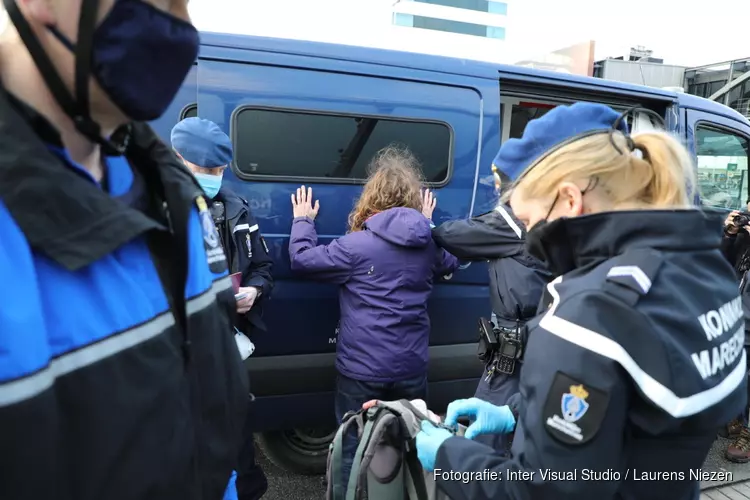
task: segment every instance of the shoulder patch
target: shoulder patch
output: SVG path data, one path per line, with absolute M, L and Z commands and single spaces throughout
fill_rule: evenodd
M 645 249 L 627 253 L 617 260 L 617 264 L 607 271 L 605 291 L 619 298 L 630 305 L 635 305 L 641 297 L 648 294 L 664 261 L 663 255 L 651 249 Z
M 609 401 L 609 394 L 603 391 L 582 383 L 559 371 L 555 375 L 543 408 L 543 419 L 546 431 L 555 439 L 565 444 L 572 445 L 581 445 L 591 440 L 598 432 L 604 419 Z
M 199 214 L 199 219 L 201 227 L 208 266 L 210 271 L 215 274 L 220 274 L 228 269 L 226 257 L 221 245 L 221 240 L 206 202 L 203 196 L 198 196 L 195 201 Z

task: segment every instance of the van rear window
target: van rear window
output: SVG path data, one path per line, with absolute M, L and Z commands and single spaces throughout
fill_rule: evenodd
M 450 172 L 452 131 L 448 125 L 440 123 L 376 117 L 314 113 L 306 111 L 244 108 L 235 113 L 233 128 L 235 155 L 235 166 L 239 175 L 256 178 L 275 177 L 315 179 L 319 182 L 349 182 L 367 179 L 367 165 L 378 150 L 394 143 L 408 147 L 420 160 L 426 183 L 441 183 L 447 180 Z

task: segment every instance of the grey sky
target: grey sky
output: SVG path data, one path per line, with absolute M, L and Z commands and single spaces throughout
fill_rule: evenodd
M 597 41 L 597 58 L 624 54 L 630 46 L 642 45 L 653 50 L 655 56 L 664 58 L 666 63 L 691 66 L 750 56 L 750 42 L 744 22 L 750 18 L 750 0 L 713 0 L 709 2 L 695 2 L 695 7 L 689 7 L 690 3 L 676 0 L 628 0 L 624 2 L 601 0 L 508 0 L 507 41 L 490 49 L 494 53 L 475 56 L 483 59 L 494 58 L 509 63 L 589 39 Z M 390 25 L 392 0 L 191 0 L 190 7 L 194 22 L 202 30 L 308 39 L 362 45 L 388 46 L 387 39 L 393 37 Z M 449 42 L 450 47 L 440 47 L 439 38 L 422 32 L 422 36 L 430 37 L 429 50 L 438 53 L 442 50 L 456 56 L 456 42 Z M 472 57 L 480 47 L 467 37 L 461 37 L 465 46 L 462 57 Z

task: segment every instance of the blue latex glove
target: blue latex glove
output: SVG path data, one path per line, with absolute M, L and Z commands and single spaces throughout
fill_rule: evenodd
M 416 439 L 417 452 L 418 458 L 425 470 L 432 472 L 435 466 L 435 462 L 439 448 L 445 440 L 454 435 L 446 429 L 439 428 L 427 421 L 422 421 L 421 426 L 421 431 L 417 434 Z
M 463 417 L 468 417 L 472 423 L 465 431 L 465 437 L 469 439 L 473 439 L 477 436 L 483 434 L 505 434 L 513 431 L 515 427 L 515 419 L 509 407 L 505 406 L 499 407 L 477 398 L 472 398 L 453 401 L 448 407 L 446 416 L 445 424 L 449 426 L 456 425 L 458 418 Z
M 224 493 L 223 500 L 238 500 L 238 495 L 236 485 L 236 481 L 237 475 L 235 471 L 233 471 L 230 477 L 229 483 Z

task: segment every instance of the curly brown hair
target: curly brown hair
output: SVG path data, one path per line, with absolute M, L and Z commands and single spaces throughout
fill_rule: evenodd
M 406 207 L 421 211 L 422 207 L 422 179 L 420 163 L 416 158 L 405 146 L 391 145 L 378 151 L 368 166 L 369 177 L 361 195 L 348 218 L 350 232 L 361 231 L 366 220 L 377 213 L 396 207 Z

